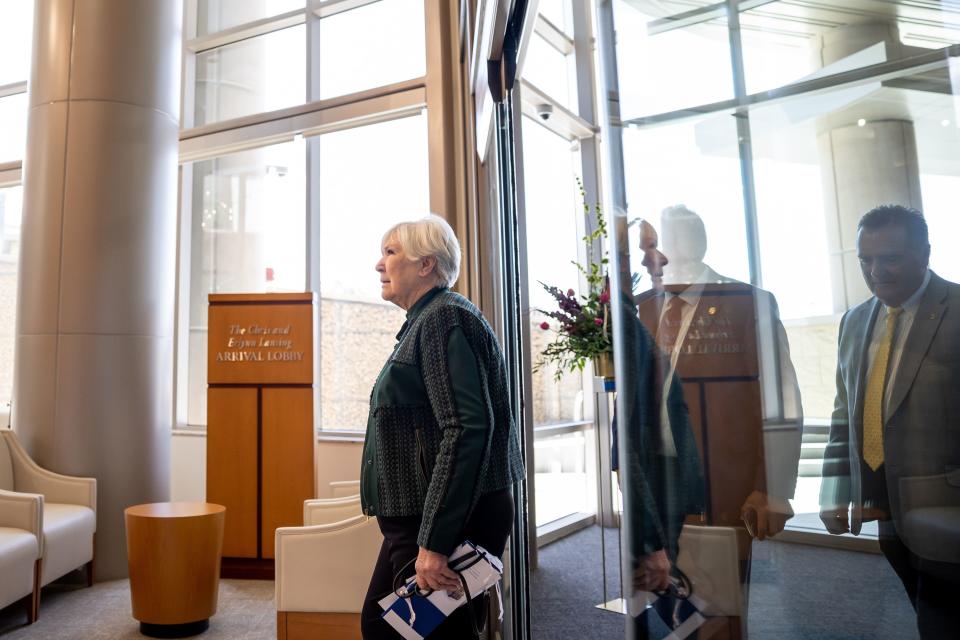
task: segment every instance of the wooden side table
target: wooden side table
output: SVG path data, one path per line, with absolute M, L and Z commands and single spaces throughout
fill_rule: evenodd
M 129 507 L 124 512 L 133 617 L 140 622 L 140 632 L 151 637 L 174 638 L 185 637 L 203 632 L 209 627 L 209 618 L 216 613 L 224 525 L 225 507 L 215 504 L 181 502 L 145 504 Z

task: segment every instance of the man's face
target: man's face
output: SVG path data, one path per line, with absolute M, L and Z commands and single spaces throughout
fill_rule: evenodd
M 651 277 L 654 289 L 659 291 L 663 289 L 663 268 L 668 262 L 667 257 L 659 251 L 658 246 L 659 239 L 656 230 L 646 221 L 640 222 L 640 249 L 643 253 L 643 259 L 641 264 L 644 266 Z
M 921 248 L 910 242 L 906 228 L 896 224 L 889 224 L 877 229 L 862 229 L 858 234 L 858 255 L 863 276 L 870 291 L 885 305 L 894 307 L 902 305 L 920 286 L 923 280 L 929 259 L 929 246 Z

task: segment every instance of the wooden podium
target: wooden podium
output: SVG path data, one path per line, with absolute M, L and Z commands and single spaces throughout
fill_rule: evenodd
M 676 372 L 681 381 L 703 467 L 707 491 L 706 525 L 743 527 L 739 509 L 753 489 L 765 490 L 762 410 L 757 341 L 755 291 L 753 287 L 739 283 L 703 284 L 695 312 L 679 347 Z M 661 315 L 662 296 L 647 296 L 639 300 L 639 318 L 655 337 L 665 328 Z M 683 288 L 667 286 L 667 291 L 679 293 Z
M 210 294 L 209 312 L 206 500 L 226 506 L 221 577 L 273 579 L 274 532 L 277 527 L 302 525 L 303 501 L 314 496 L 315 478 L 314 466 L 315 434 L 313 411 L 316 393 L 314 356 L 316 306 L 313 293 L 289 293 L 281 294 Z
M 639 318 L 660 344 L 661 332 L 670 332 L 677 342 L 676 374 L 680 379 L 703 469 L 706 494 L 705 517 L 688 516 L 688 524 L 733 527 L 737 532 L 737 559 L 730 559 L 735 567 L 749 562 L 751 546 L 739 509 L 753 490 L 765 491 L 762 400 L 760 382 L 756 289 L 744 283 L 715 283 L 699 285 L 696 306 L 685 328 L 663 314 L 664 295 L 647 294 L 638 301 Z M 698 637 L 721 640 L 742 638 L 745 626 L 742 616 L 718 616 L 710 618 L 698 631 Z M 678 295 L 684 292 L 684 287 L 668 286 L 665 291 Z M 741 573 L 741 585 L 748 575 Z

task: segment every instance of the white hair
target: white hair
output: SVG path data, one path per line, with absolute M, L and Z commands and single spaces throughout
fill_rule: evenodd
M 450 225 L 442 217 L 431 214 L 418 220 L 398 223 L 387 230 L 382 239 L 382 245 L 393 239 L 402 247 L 404 252 L 412 262 L 427 257 L 433 257 L 436 261 L 435 272 L 440 283 L 449 287 L 455 283 L 459 275 L 461 255 L 460 245 Z

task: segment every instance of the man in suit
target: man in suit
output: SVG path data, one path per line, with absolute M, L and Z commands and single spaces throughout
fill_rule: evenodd
M 663 251 L 659 260 L 662 285 L 638 297 L 639 315 L 667 357 L 663 361 L 664 379 L 670 383 L 675 372 L 684 386 L 684 394 L 692 408 L 694 428 L 710 432 L 697 434 L 708 469 L 708 524 L 745 528 L 745 518 L 750 524 L 749 536 L 762 540 L 779 532 L 792 512 L 786 500 L 794 496 L 802 421 L 799 387 L 789 354 L 787 337 L 779 318 L 775 297 L 768 292 L 721 275 L 703 262 L 708 247 L 705 226 L 697 214 L 680 204 L 662 211 Z
M 770 293 L 723 276 L 704 263 L 707 247 L 705 226 L 697 214 L 681 205 L 665 209 L 662 214 L 663 248 L 650 262 L 659 267 L 662 284 L 638 297 L 638 314 L 663 353 L 661 368 L 665 399 L 670 396 L 674 386 L 682 385 L 696 439 L 703 460 L 706 485 L 705 512 L 694 523 L 735 528 L 737 533 L 741 585 L 749 584 L 752 539 L 762 540 L 779 533 L 793 513 L 788 501 L 793 495 L 798 465 L 802 424 L 798 383 L 791 363 L 786 335 L 778 316 L 776 301 Z M 730 637 L 745 637 L 745 624 L 730 632 Z M 641 228 L 641 245 L 648 235 Z M 747 589 L 743 588 L 744 618 Z M 669 412 L 660 414 L 670 420 Z
M 639 321 L 635 312 L 629 250 L 624 243 L 619 253 L 621 295 L 619 333 L 625 363 L 618 384 L 618 406 L 623 411 L 615 414 L 613 423 L 614 467 L 630 488 L 624 495 L 629 531 L 628 547 L 634 566 L 633 587 L 642 590 L 658 590 L 667 588 L 672 565 L 677 561 L 678 541 L 685 518 L 703 511 L 703 475 L 680 384 L 674 385 L 666 398 L 658 368 L 661 358 L 652 336 Z M 656 231 L 645 221 L 641 221 L 642 237 L 642 263 L 651 277 L 653 286 L 659 286 L 663 256 L 656 249 Z M 623 434 L 624 449 L 621 456 L 617 436 L 617 423 L 628 425 Z M 627 233 L 625 219 L 621 219 L 623 229 L 618 238 L 625 242 Z M 667 439 L 672 445 L 668 452 L 662 446 Z M 665 421 L 659 419 L 662 411 L 671 417 Z M 670 432 L 662 430 L 665 423 Z
M 831 534 L 860 533 L 863 522 L 877 520 L 881 550 L 899 577 L 916 611 L 921 638 L 955 638 L 960 628 L 960 391 L 960 286 L 940 278 L 927 267 L 930 253 L 927 226 L 920 212 L 897 205 L 884 205 L 871 210 L 859 221 L 857 248 L 862 274 L 873 297 L 845 313 L 840 325 L 836 397 L 829 441 L 824 457 L 820 517 Z

